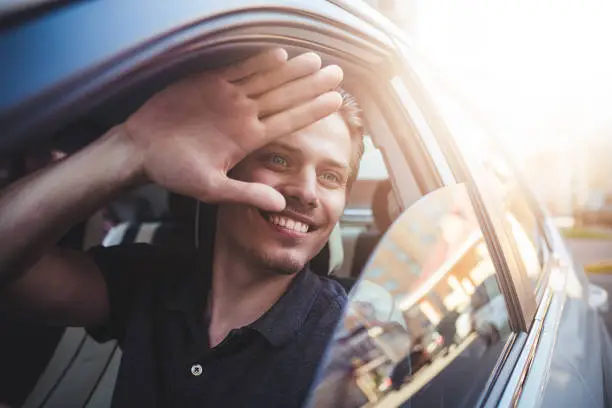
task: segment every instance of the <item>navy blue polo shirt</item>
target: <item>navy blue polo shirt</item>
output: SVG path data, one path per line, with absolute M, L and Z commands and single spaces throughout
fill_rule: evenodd
M 346 297 L 344 289 L 335 281 L 315 274 L 307 268 L 298 273 L 283 296 L 256 322 L 230 332 L 223 342 L 214 348 L 209 347 L 207 323 L 204 316 L 211 276 L 211 262 L 200 253 L 176 250 L 144 244 L 134 244 L 107 248 L 98 247 L 91 250 L 90 254 L 104 275 L 107 284 L 110 304 L 110 317 L 103 327 L 89 329 L 90 334 L 99 341 L 116 338 L 124 351 L 113 397 L 113 407 L 299 407 L 304 403 L 328 343 L 341 316 Z

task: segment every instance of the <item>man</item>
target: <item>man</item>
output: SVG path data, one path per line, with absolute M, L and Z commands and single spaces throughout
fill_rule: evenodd
M 118 338 L 124 352 L 113 399 L 114 407 L 266 406 L 299 407 L 305 398 L 326 345 L 340 315 L 346 295 L 337 283 L 315 275 L 304 266 L 321 250 L 343 210 L 349 185 L 355 177 L 362 148 L 360 117 L 353 102 L 334 91 L 342 80 L 342 71 L 336 66 L 321 67 L 321 58 L 309 52 L 288 61 L 286 52 L 276 48 L 221 71 L 189 77 L 159 92 L 120 125 L 77 154 L 9 187 L 0 197 L 0 268 L 3 291 L 2 299 L 8 306 L 61 324 L 86 326 L 97 339 Z M 69 226 L 122 191 L 150 180 L 175 192 L 218 204 L 216 232 L 210 246 L 195 254 L 140 245 L 94 249 L 86 254 L 49 248 Z

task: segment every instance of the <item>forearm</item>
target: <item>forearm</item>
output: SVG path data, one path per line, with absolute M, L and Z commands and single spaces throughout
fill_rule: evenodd
M 35 173 L 13 184 L 0 193 L 0 288 L 13 281 L 26 271 L 62 236 L 76 223 L 85 218 L 125 189 L 137 184 L 140 179 L 140 165 L 128 138 L 123 135 L 121 127 L 113 129 L 93 144 L 76 154 L 49 167 Z

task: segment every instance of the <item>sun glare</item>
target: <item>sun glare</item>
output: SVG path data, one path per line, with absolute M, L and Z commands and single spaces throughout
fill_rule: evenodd
M 612 36 L 612 3 L 603 2 L 531 1 L 510 2 L 477 0 L 458 2 L 448 0 L 418 1 L 416 24 L 411 30 L 414 39 L 428 65 L 432 69 L 458 92 L 464 100 L 493 126 L 501 136 L 511 141 L 514 147 L 528 154 L 554 144 L 567 143 L 612 123 L 612 78 L 612 59 L 607 51 L 607 42 Z

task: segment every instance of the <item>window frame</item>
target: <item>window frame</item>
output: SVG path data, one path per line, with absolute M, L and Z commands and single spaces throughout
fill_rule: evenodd
M 219 27 L 205 20 L 199 28 L 189 33 L 191 40 L 190 48 L 184 50 L 171 48 L 172 36 L 157 39 L 153 42 L 143 44 L 118 58 L 90 67 L 88 71 L 72 78 L 55 89 L 51 98 L 47 96 L 35 100 L 19 112 L 24 118 L 28 109 L 35 113 L 34 118 L 37 126 L 26 127 L 21 133 L 35 134 L 32 129 L 45 127 L 50 123 L 54 126 L 67 117 L 71 117 L 92 107 L 100 100 L 109 98 L 110 93 L 105 89 L 108 84 L 114 82 L 112 87 L 115 92 L 132 84 L 136 77 L 145 76 L 156 70 L 172 70 L 171 65 L 178 65 L 182 59 L 194 59 L 203 51 L 209 51 L 219 45 L 226 33 L 217 36 L 215 31 L 228 22 L 220 18 L 216 23 Z M 372 89 L 372 95 L 380 106 L 390 107 L 381 113 L 393 132 L 388 134 L 400 148 L 404 158 L 420 177 L 419 181 L 423 195 L 437 187 L 452 182 L 452 178 L 460 179 L 454 170 L 450 178 L 448 171 L 441 175 L 440 170 L 446 161 L 431 152 L 438 147 L 445 154 L 444 144 L 430 138 L 425 140 L 398 97 L 391 85 L 386 89 Z M 260 20 L 252 20 L 251 28 L 282 15 L 292 17 L 298 15 L 301 21 L 293 24 L 288 28 L 323 28 L 321 36 L 329 35 L 329 41 L 341 44 L 352 43 L 356 49 L 365 54 L 385 53 L 384 47 L 378 42 L 355 29 L 343 31 L 347 27 L 318 16 L 306 16 L 294 10 L 286 10 L 259 14 Z M 311 48 L 340 59 L 351 57 L 353 63 L 374 64 L 366 55 L 361 61 L 354 54 L 321 42 L 311 42 L 306 38 L 284 37 L 278 34 L 271 38 L 263 34 L 255 33 L 258 29 L 253 29 L 249 37 L 238 35 L 231 39 L 236 43 L 249 41 L 255 43 L 284 43 Z M 390 164 L 390 175 L 395 189 L 402 190 L 399 184 L 400 176 L 393 173 L 396 166 Z M 157 57 L 172 59 L 172 64 L 153 67 Z M 234 28 L 244 28 L 242 20 L 234 21 L 228 32 L 232 33 Z M 496 238 L 486 238 L 492 233 L 482 227 L 483 238 L 488 241 Z M 204 44 L 198 44 L 198 37 L 209 36 Z M 492 258 L 499 256 L 488 243 Z M 447 168 L 453 170 L 452 162 L 448 159 Z M 176 32 L 176 38 L 187 33 Z M 497 274 L 502 272 L 496 263 Z M 181 38 L 181 46 L 188 40 Z M 433 128 L 433 138 L 438 139 Z M 409 159 L 414 157 L 416 165 Z M 372 71 L 373 76 L 381 73 Z M 491 223 L 485 218 L 483 223 Z M 18 144 L 26 142 L 21 139 Z M 388 101 L 385 97 L 394 98 Z M 226 39 L 226 44 L 232 43 Z M 9 147 L 4 142 L 3 147 Z M 212 43 L 219 40 L 219 44 Z
M 485 123 L 479 123 L 480 128 L 486 132 L 492 144 L 508 169 L 529 210 L 533 215 L 540 235 L 543 239 L 546 252 L 536 284 L 532 285 L 536 303 L 540 303 L 546 288 L 545 284 L 548 280 L 550 270 L 556 263 L 553 245 L 554 239 L 546 212 L 533 192 L 529 187 L 524 175 L 516 161 L 497 134 Z M 413 50 L 406 44 L 397 44 L 399 38 L 395 38 L 395 44 L 405 53 L 413 57 L 412 74 L 418 75 L 442 87 L 442 92 L 446 93 L 456 103 L 464 102 L 460 95 L 458 96 L 451 85 L 431 71 L 430 67 L 422 61 L 418 52 Z M 509 226 L 505 225 L 503 230 L 509 238 L 509 243 L 515 258 L 520 265 L 524 266 L 517 243 Z M 486 183 L 476 183 L 476 188 L 483 194 L 488 194 L 488 189 Z M 474 112 L 469 109 L 463 109 L 464 113 L 469 116 L 477 122 L 482 122 L 474 117 Z M 501 210 L 503 203 L 493 194 L 492 201 L 497 201 Z M 535 310 L 532 303 L 530 315 L 535 315 Z M 464 157 L 460 147 L 459 156 Z M 443 129 L 445 133 L 450 134 L 448 129 Z M 434 107 L 433 116 L 437 115 Z M 432 99 L 432 106 L 436 106 Z M 429 93 L 424 96 L 428 99 Z M 472 174 L 478 173 L 472 170 Z M 451 138 L 455 143 L 455 138 Z M 522 273 L 526 278 L 526 273 Z
M 414 98 L 426 125 L 443 153 L 442 165 L 451 169 L 457 181 L 466 183 L 488 248 L 496 268 L 497 275 L 510 317 L 512 332 L 503 349 L 484 389 L 478 406 L 496 406 L 517 367 L 524 361 L 524 353 L 533 348 L 534 332 L 539 332 L 534 322 L 537 310 L 541 310 L 540 296 L 536 299 L 532 284 L 526 274 L 521 261 L 514 249 L 515 245 L 513 237 L 509 235 L 508 231 L 493 197 L 480 188 L 482 184 L 478 180 L 478 176 L 471 171 L 444 120 L 437 110 L 436 105 L 419 77 L 416 64 L 409 62 L 405 53 L 406 49 L 395 37 L 395 44 L 398 49 L 400 63 L 404 69 L 402 80 L 403 89 L 399 89 Z M 529 370 L 528 365 L 522 368 L 525 372 Z
M 219 21 L 211 23 L 205 20 L 196 35 L 191 31 L 191 44 L 177 32 L 133 50 L 121 50 L 125 53 L 99 66 L 95 66 L 85 73 L 74 77 L 64 83 L 56 84 L 56 88 L 16 112 L 11 112 L 11 119 L 16 123 L 29 112 L 33 113 L 33 120 L 15 129 L 14 139 L 10 141 L 2 140 L 1 146 L 3 151 L 14 151 L 30 142 L 48 137 L 52 133 L 43 132 L 37 135 L 36 129 L 44 129 L 49 122 L 54 127 L 60 127 L 71 119 L 122 92 L 139 81 L 148 82 L 158 72 L 175 70 L 177 67 L 200 58 L 203 54 L 212 53 L 219 47 L 235 44 L 285 44 L 289 46 L 306 47 L 339 59 L 346 59 L 347 64 L 368 66 L 375 63 L 374 54 L 384 55 L 384 49 L 374 39 L 355 29 L 342 31 L 346 28 L 339 23 L 319 17 L 306 16 L 298 10 L 282 9 L 275 12 L 261 13 L 245 25 L 243 20 L 235 21 L 230 16 L 231 27 Z M 284 37 L 267 35 L 267 30 L 261 26 L 280 28 L 294 34 L 293 27 L 304 31 L 316 28 L 321 37 L 325 37 L 338 48 L 320 42 L 309 42 L 307 38 Z M 341 47 L 348 43 L 364 55 L 362 60 Z M 245 32 L 232 36 L 236 28 L 246 28 Z M 299 15 L 300 19 L 291 26 L 289 19 Z M 173 34 L 179 40 L 170 47 L 167 43 L 172 43 Z M 201 44 L 197 44 L 198 36 L 202 36 L 205 41 Z M 223 32 L 216 37 L 215 29 L 219 29 Z M 279 23 L 279 15 L 283 16 L 283 25 Z M 372 69 L 372 76 L 376 75 L 376 71 Z M 19 137 L 19 142 L 12 143 Z
M 530 189 L 523 173 L 511 155 L 504 150 L 503 142 L 493 135 L 491 135 L 500 155 L 508 167 L 522 197 L 524 197 L 526 204 L 533 215 L 535 219 L 539 233 L 543 239 L 546 251 L 545 258 L 541 267 L 541 271 L 535 286 L 533 289 L 536 302 L 539 305 L 543 300 L 546 289 L 546 285 L 552 268 L 556 265 L 557 261 L 554 256 L 553 241 L 551 234 L 550 227 L 546 222 L 547 216 L 543 207 L 531 189 Z M 516 240 L 510 239 L 518 258 L 520 259 L 519 251 Z M 508 233 L 512 236 L 507 226 Z
M 472 173 L 441 117 L 435 110 L 435 105 L 428 96 L 424 88 L 414 75 L 403 75 L 403 88 L 398 84 L 396 91 L 408 93 L 413 89 L 418 90 L 412 96 L 417 102 L 427 124 L 436 121 L 436 127 L 428 126 L 433 136 L 443 154 L 443 158 L 435 158 L 437 162 L 443 161 L 442 165 L 447 166 L 453 173 L 458 183 L 463 182 L 468 186 L 483 233 L 483 237 L 491 254 L 507 304 L 511 320 L 511 326 L 514 331 L 527 331 L 535 310 L 535 301 L 532 294 L 525 289 L 526 274 L 521 265 L 519 266 L 511 248 L 505 225 L 501 220 L 501 215 L 497 212 L 490 195 L 481 193 L 477 186 L 477 176 Z

